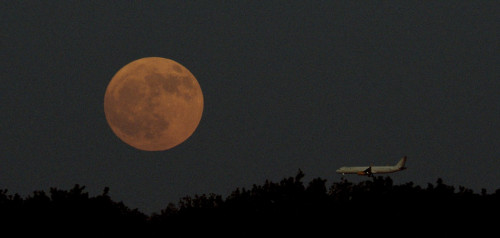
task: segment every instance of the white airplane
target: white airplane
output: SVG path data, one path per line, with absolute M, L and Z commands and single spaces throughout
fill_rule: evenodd
M 366 166 L 346 167 L 342 167 L 335 171 L 343 175 L 346 174 L 353 174 L 369 176 L 373 176 L 373 174 L 387 173 L 391 173 L 399 171 L 406 169 L 406 167 L 404 167 L 407 157 L 405 155 L 396 165 L 392 166 Z

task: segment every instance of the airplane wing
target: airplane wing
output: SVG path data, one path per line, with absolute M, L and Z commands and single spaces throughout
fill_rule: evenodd
M 371 173 L 371 166 L 369 167 L 365 170 L 363 171 L 368 174 Z
M 368 168 L 363 171 L 360 171 L 356 174 L 361 175 L 366 175 L 370 176 L 372 175 L 371 166 L 368 167 Z

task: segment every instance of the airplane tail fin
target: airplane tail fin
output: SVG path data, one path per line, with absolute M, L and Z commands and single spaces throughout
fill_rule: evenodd
M 407 156 L 404 156 L 396 165 L 397 168 L 402 169 L 400 168 L 405 168 L 404 165 L 405 167 L 405 163 L 407 159 Z

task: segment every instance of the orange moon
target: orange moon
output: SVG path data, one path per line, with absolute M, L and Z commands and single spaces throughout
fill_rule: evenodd
M 151 151 L 161 151 L 170 149 L 182 143 L 192 135 L 198 126 L 202 116 L 204 103 L 203 96 L 199 83 L 189 70 L 177 62 L 169 59 L 157 57 L 146 57 L 134 61 L 126 65 L 115 74 L 107 86 L 104 98 L 104 110 L 107 122 L 114 133 L 125 143 L 140 150 Z

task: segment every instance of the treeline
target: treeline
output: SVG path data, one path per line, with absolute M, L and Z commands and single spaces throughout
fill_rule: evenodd
M 267 230 L 271 229 L 291 233 L 301 230 L 325 232 L 325 229 L 360 232 L 356 229 L 405 229 L 409 227 L 431 229 L 451 232 L 458 227 L 463 230 L 470 229 L 486 228 L 490 220 L 500 213 L 500 188 L 490 194 L 483 189 L 479 194 L 461 186 L 457 188 L 446 184 L 440 179 L 424 188 L 410 182 L 396 186 L 390 177 L 375 177 L 355 184 L 344 178 L 328 186 L 325 179 L 315 178 L 306 185 L 302 181 L 304 174 L 300 169 L 295 176 L 282 179 L 278 182 L 266 181 L 261 185 L 254 185 L 250 188 L 237 188 L 227 197 L 215 194 L 206 194 L 183 197 L 177 204 L 171 203 L 160 212 L 147 215 L 135 209 L 130 209 L 121 202 L 114 202 L 108 194 L 109 189 L 105 188 L 101 195 L 90 197 L 83 186 L 76 185 L 68 191 L 52 188 L 48 193 L 37 191 L 23 199 L 19 194 L 10 195 L 7 190 L 0 190 L 0 215 L 2 226 L 21 225 L 43 229 L 62 227 L 70 228 L 80 233 L 101 233 L 145 236 L 178 233 L 199 233 L 201 228 L 205 232 L 218 233 L 240 228 L 248 231 Z M 27 229 L 18 232 L 29 232 L 33 230 Z
M 294 177 L 285 178 L 278 182 L 265 181 L 264 185 L 253 185 L 251 189 L 238 188 L 225 199 L 215 194 L 188 196 L 181 199 L 177 205 L 172 203 L 158 214 L 153 214 L 150 218 L 151 223 L 164 224 L 197 224 L 207 222 L 215 224 L 230 224 L 234 227 L 249 228 L 267 228 L 288 231 L 321 231 L 330 228 L 342 234 L 356 232 L 382 232 L 401 231 L 409 227 L 417 234 L 418 229 L 435 232 L 441 231 L 452 235 L 458 230 L 465 231 L 469 229 L 481 232 L 480 228 L 491 227 L 491 221 L 500 211 L 500 189 L 489 195 L 484 188 L 479 195 L 464 186 L 455 187 L 447 185 L 439 177 L 435 184 L 428 183 L 425 189 L 411 182 L 400 185 L 394 185 L 390 177 L 375 177 L 355 184 L 344 178 L 328 187 L 325 179 L 315 178 L 306 185 L 302 182 L 304 174 L 300 169 Z
M 15 228 L 12 234 L 19 235 L 45 234 L 50 235 L 61 235 L 67 236 L 79 234 L 108 233 L 115 233 L 129 234 L 142 232 L 143 228 L 147 225 L 148 216 L 144 214 L 136 209 L 130 209 L 121 202 L 116 202 L 112 200 L 108 194 L 109 188 L 105 187 L 102 194 L 91 198 L 88 193 L 84 191 L 85 187 L 78 184 L 68 191 L 55 188 L 51 188 L 48 194 L 43 191 L 35 191 L 24 199 L 19 194 L 9 195 L 6 189 L 0 191 L 0 227 L 4 228 Z

